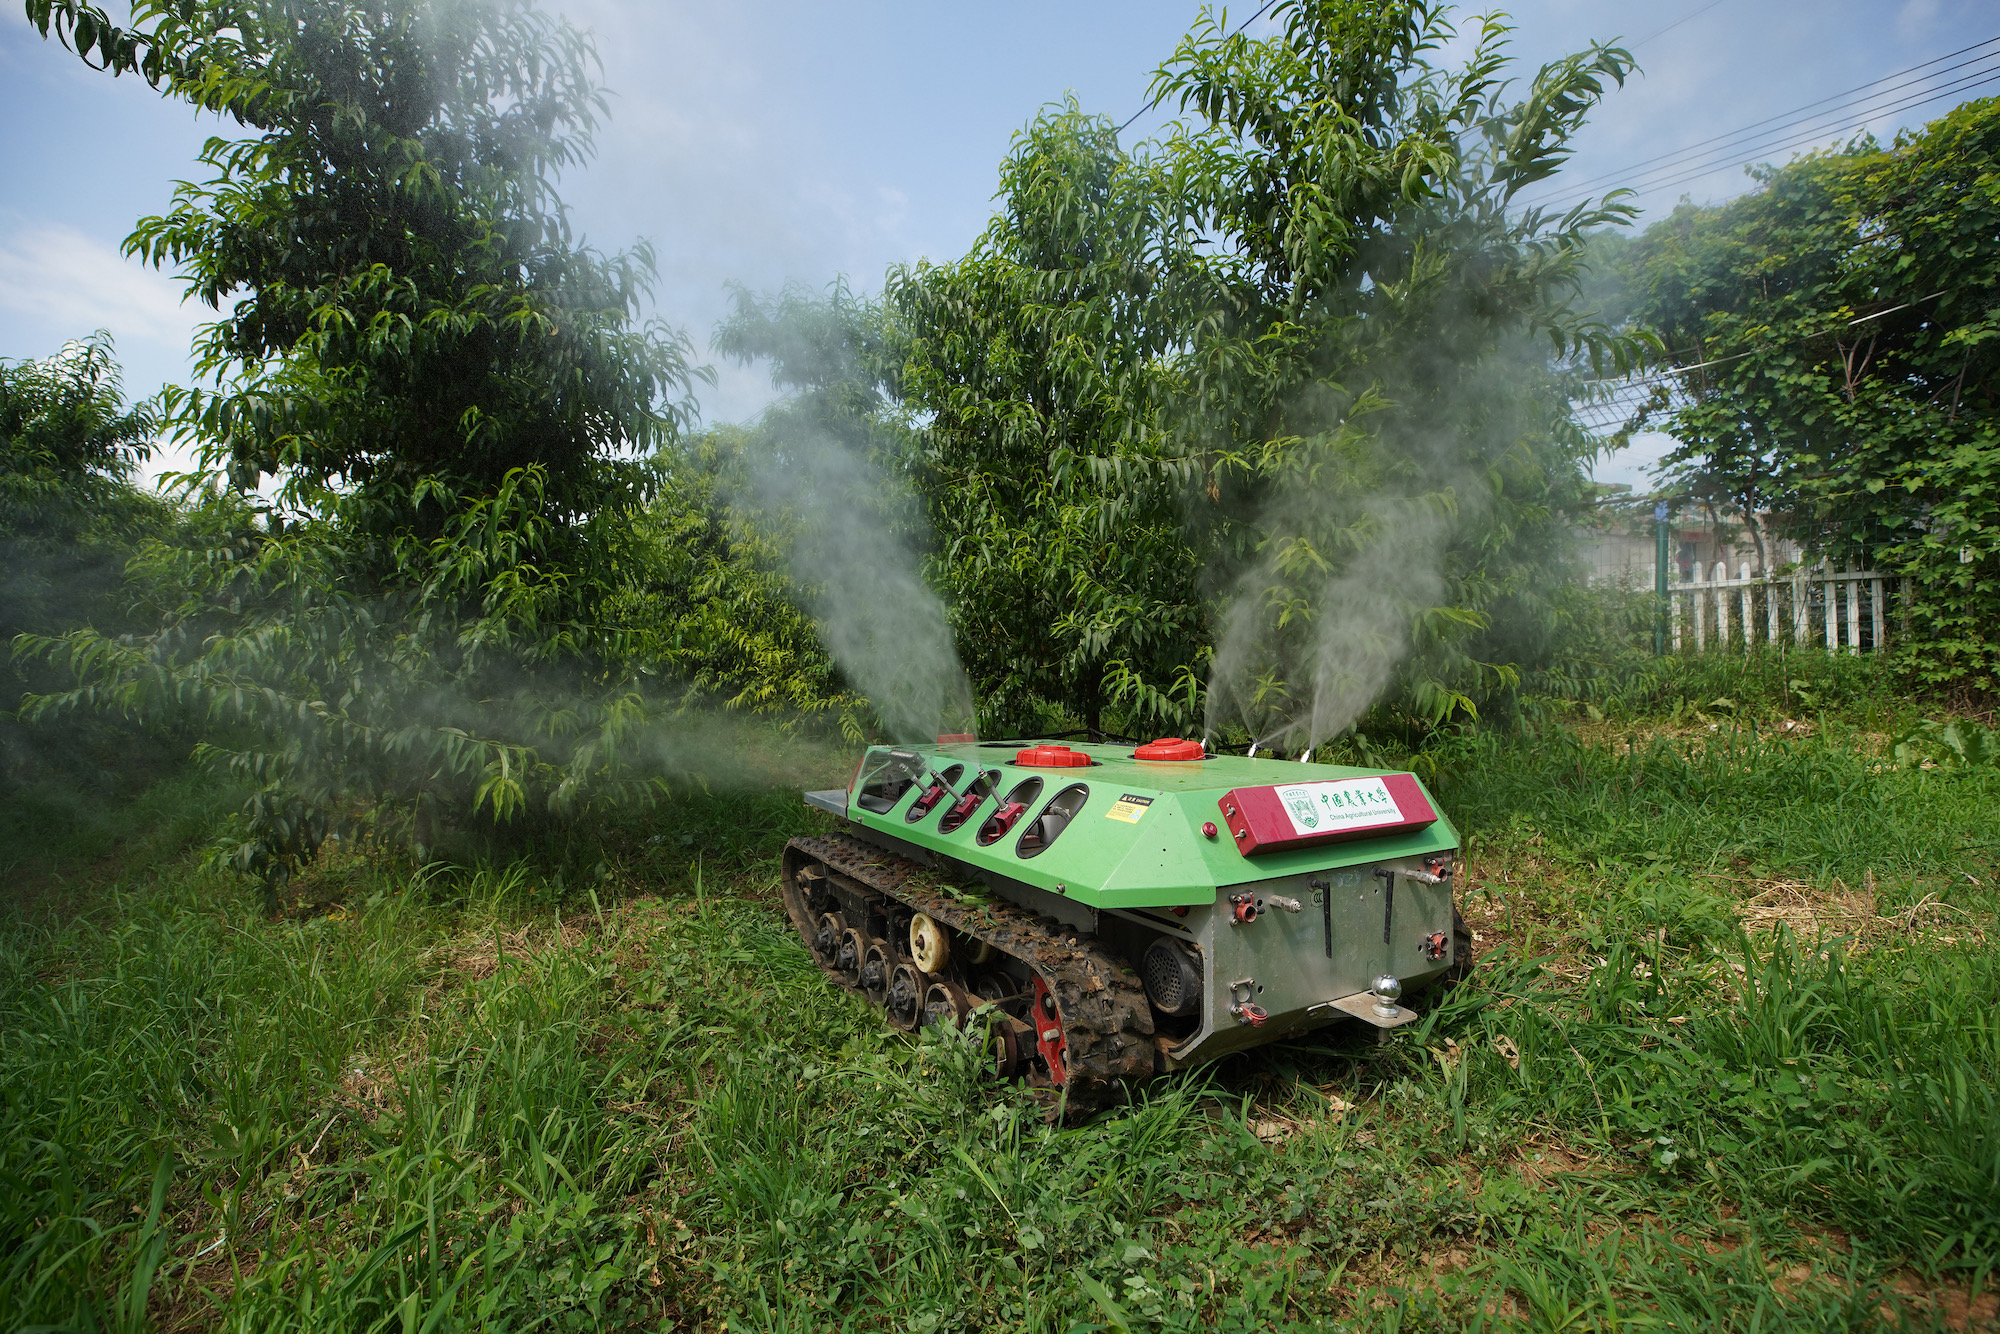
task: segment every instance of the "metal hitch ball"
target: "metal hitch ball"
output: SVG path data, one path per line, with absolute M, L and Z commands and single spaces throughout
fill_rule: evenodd
M 1375 979 L 1371 987 L 1374 998 L 1374 1012 L 1382 1018 L 1394 1018 L 1398 1013 L 1398 1001 L 1402 992 L 1402 985 L 1399 979 L 1392 974 L 1383 974 Z

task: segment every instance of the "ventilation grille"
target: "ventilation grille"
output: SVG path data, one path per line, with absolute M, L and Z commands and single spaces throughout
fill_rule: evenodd
M 1164 1014 L 1179 1016 L 1193 1014 L 1199 1009 L 1202 991 L 1200 971 L 1195 960 L 1185 948 L 1171 941 L 1159 940 L 1153 943 L 1144 956 L 1142 973 L 1146 991 L 1153 1006 Z

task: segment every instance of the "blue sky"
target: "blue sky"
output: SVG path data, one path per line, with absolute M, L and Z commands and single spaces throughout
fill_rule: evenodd
M 602 248 L 649 236 L 660 251 L 659 315 L 688 330 L 702 350 L 727 306 L 727 282 L 765 290 L 791 280 L 821 286 L 839 273 L 872 290 L 890 263 L 960 255 L 987 221 L 999 162 L 1013 133 L 1043 105 L 1073 93 L 1085 108 L 1124 119 L 1142 106 L 1148 77 L 1201 11 L 1198 4 L 1118 0 L 830 3 L 543 0 L 597 34 L 615 104 L 595 163 L 564 181 L 581 231 Z M 218 128 L 128 77 L 112 81 L 36 35 L 13 2 L 0 22 L 0 344 L 0 357 L 38 356 L 99 326 L 113 331 L 134 396 L 187 376 L 187 338 L 206 312 L 180 303 L 178 282 L 117 255 L 134 218 L 164 209 L 204 138 Z M 1646 161 L 2000 34 L 2000 14 L 1970 0 L 1659 0 L 1526 0 L 1513 6 L 1520 71 L 1600 37 L 1633 43 L 1644 73 L 1607 101 L 1580 139 L 1570 178 L 1625 177 Z M 770 398 L 763 373 L 718 363 L 719 382 L 702 403 L 709 420 L 744 419 Z M 1665 182 L 1638 200 L 1656 218 L 1684 193 L 1706 203 L 1729 198 L 1750 184 L 1734 165 Z M 1938 115 L 1955 97 L 1875 115 L 1868 125 L 1883 136 Z M 1657 439 L 1600 466 L 1601 479 L 1641 482 Z M 1158 130 L 1165 117 L 1153 113 L 1132 126 L 1128 141 Z M 1257 6 L 1235 6 L 1232 27 Z

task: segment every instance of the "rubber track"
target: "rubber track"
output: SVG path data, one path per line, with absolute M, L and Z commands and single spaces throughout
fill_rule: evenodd
M 1077 1112 L 1125 1102 L 1132 1087 L 1155 1073 L 1155 1049 L 1150 1007 L 1136 972 L 1093 940 L 1079 939 L 1074 929 L 999 898 L 973 906 L 940 889 L 948 882 L 930 868 L 847 835 L 793 838 L 788 848 L 1030 965 L 1053 990 L 1064 1021 L 1066 1082 L 1063 1090 L 1068 1107 Z

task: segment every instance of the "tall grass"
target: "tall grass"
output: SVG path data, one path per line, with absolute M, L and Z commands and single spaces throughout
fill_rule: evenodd
M 1829 715 L 1859 724 L 1905 713 L 1919 706 L 1890 655 L 1828 654 L 1824 649 L 1781 645 L 1760 645 L 1750 650 L 1636 656 L 1555 697 L 1570 700 L 1598 713 L 1630 717 L 1673 716 L 1695 709 L 1732 716 L 1809 718 Z
M 104 879 L 103 861 L 116 857 L 126 864 L 147 865 L 190 848 L 204 837 L 237 794 L 186 768 L 129 793 L 113 780 L 86 787 L 67 778 L 43 776 L 23 783 L 0 782 L 0 881 L 11 893 L 0 895 L 0 911 L 25 897 L 48 898 L 61 905 L 61 894 L 28 895 L 41 882 L 66 880 L 92 886 Z
M 1906 1255 L 1929 1271 L 1987 1272 L 2000 1252 L 2000 1027 L 1991 1004 L 2000 991 L 2000 959 L 1935 950 L 1871 960 L 1782 938 L 1762 952 L 1746 939 L 1717 975 L 1673 966 L 1659 952 L 1620 942 L 1572 997 L 1550 997 L 1531 963 L 1510 962 L 1439 1019 L 1465 1054 L 1441 1095 L 1487 1122 L 1561 1127 L 1649 1177 L 1843 1229 L 1879 1253 Z M 1461 1116 L 1446 1134 L 1462 1145 L 1469 1134 Z
M 1454 816 L 1475 838 L 1524 847 L 1575 866 L 1605 869 L 1660 865 L 1691 871 L 1763 870 L 1811 879 L 1839 877 L 1857 887 L 1867 875 L 1901 884 L 1964 882 L 1962 872 L 1993 864 L 2000 849 L 2000 831 L 1968 816 L 2000 804 L 2000 766 L 1955 773 L 1897 768 L 1870 741 L 1836 725 L 1803 737 L 1732 722 L 1689 737 L 1638 731 L 1589 743 L 1564 727 L 1541 728 L 1504 740 L 1482 732 L 1451 741 L 1438 753 L 1438 787 Z
M 312 914 L 266 918 L 253 891 L 170 855 L 82 919 L 11 923 L 0 936 L 0 1301 L 11 1325 L 65 1329 L 446 1330 L 659 1328 L 958 1330 L 1838 1328 L 1945 1320 L 1923 1288 L 1977 1304 L 2000 1253 L 2000 1033 L 1992 885 L 2000 796 L 1991 772 L 1885 767 L 1859 697 L 1785 734 L 1757 706 L 1661 728 L 1612 713 L 1580 734 L 1551 726 L 1440 748 L 1439 789 L 1485 866 L 1506 869 L 1471 905 L 1495 949 L 1478 975 L 1388 1042 L 1340 1029 L 1153 1083 L 1134 1104 L 1075 1129 L 1050 1128 L 1030 1091 L 987 1084 L 975 1035 L 895 1036 L 812 969 L 769 894 L 769 859 L 799 818 L 784 795 L 689 804 L 583 852 L 508 867 L 424 873 L 357 855 L 322 872 Z M 1743 897 L 1772 876 L 1820 897 L 1873 883 L 1875 926 L 1846 936 L 1743 931 Z

